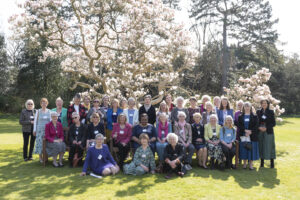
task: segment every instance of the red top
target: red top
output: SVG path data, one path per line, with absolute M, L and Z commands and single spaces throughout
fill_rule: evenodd
M 131 139 L 132 129 L 130 124 L 128 123 L 126 123 L 124 129 L 121 129 L 120 124 L 116 123 L 113 124 L 112 136 L 113 138 L 116 133 L 117 135 L 116 139 L 116 143 L 120 143 L 119 142 L 127 144 L 130 140 Z
M 64 140 L 63 128 L 61 123 L 57 121 L 56 128 L 54 126 L 52 122 L 50 122 L 45 125 L 45 137 L 48 142 L 53 142 L 55 138 L 55 136 L 60 139 Z

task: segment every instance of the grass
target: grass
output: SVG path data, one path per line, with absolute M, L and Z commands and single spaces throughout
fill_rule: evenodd
M 275 127 L 276 140 L 277 158 L 275 163 L 276 169 L 269 169 L 269 162 L 266 163 L 266 168 L 260 169 L 259 162 L 255 162 L 255 166 L 256 170 L 252 171 L 239 168 L 238 170 L 226 170 L 225 172 L 205 170 L 196 168 L 196 167 L 183 178 L 179 178 L 175 177 L 169 180 L 165 180 L 162 174 L 150 175 L 145 175 L 141 177 L 128 176 L 121 174 L 111 177 L 106 177 L 102 179 L 97 179 L 89 176 L 85 177 L 80 177 L 81 168 L 71 169 L 67 167 L 61 168 L 53 168 L 49 163 L 44 169 L 38 161 L 37 156 L 34 157 L 35 160 L 31 162 L 24 162 L 22 158 L 22 139 L 21 128 L 18 124 L 18 119 L 12 115 L 6 115 L 0 114 L 0 199 L 120 199 L 224 199 L 300 199 L 300 118 L 285 118 L 283 123 Z

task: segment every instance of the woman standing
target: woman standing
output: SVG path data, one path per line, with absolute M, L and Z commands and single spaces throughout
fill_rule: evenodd
M 207 95 L 203 95 L 201 99 L 202 105 L 201 103 L 200 109 L 200 113 L 202 114 L 205 110 L 206 112 L 206 103 L 211 101 L 211 97 Z
M 34 104 L 33 100 L 30 99 L 26 101 L 25 105 L 25 109 L 22 110 L 20 117 L 19 122 L 22 126 L 23 138 L 23 157 L 24 161 L 32 160 L 32 154 L 34 146 L 35 138 L 35 137 L 33 134 L 34 114 L 35 116 Z M 30 137 L 29 156 L 28 155 L 28 147 L 29 139 Z
M 222 153 L 222 148 L 220 142 L 220 131 L 221 127 L 217 122 L 218 120 L 217 115 L 214 114 L 210 116 L 210 121 L 209 123 L 205 125 L 205 129 L 204 133 L 205 135 L 205 139 L 207 143 L 208 154 L 210 158 L 210 169 L 215 169 L 215 165 L 218 164 L 219 164 L 222 169 L 224 167 L 220 164 L 223 164 L 224 158 L 223 151 Z
M 159 106 L 158 111 L 156 115 L 156 124 L 158 124 L 160 114 L 163 113 L 165 113 L 166 117 L 168 122 L 170 122 L 170 114 L 169 109 L 165 101 L 162 101 Z
M 127 119 L 127 122 L 133 126 L 138 124 L 139 122 L 139 115 L 138 111 L 135 107 L 135 99 L 131 97 L 128 100 L 128 108 L 123 111 L 123 112 L 125 115 Z
M 239 129 L 241 142 L 240 143 L 240 159 L 243 160 L 243 168 L 246 169 L 247 167 L 247 159 L 249 162 L 249 169 L 253 171 L 253 161 L 259 159 L 259 154 L 258 137 L 257 133 L 258 125 L 258 120 L 257 116 L 253 114 L 252 110 L 252 106 L 251 103 L 247 102 L 245 103 L 244 104 L 242 114 L 239 116 L 238 121 L 238 127 Z
M 210 117 L 212 114 L 216 114 L 215 113 L 213 110 L 213 106 L 211 102 L 206 102 L 206 112 L 205 110 L 202 114 L 202 124 L 204 125 L 210 122 Z
M 128 108 L 128 102 L 126 98 L 122 98 L 120 102 L 120 107 L 123 111 L 124 110 Z
M 189 114 L 189 123 L 192 124 L 195 122 L 193 118 L 194 113 L 200 113 L 200 107 L 198 107 L 197 103 L 197 99 L 195 97 L 191 97 L 189 101 L 190 101 L 190 107 L 188 108 Z
M 261 162 L 261 167 L 264 167 L 264 160 L 270 160 L 270 167 L 274 169 L 274 159 L 276 159 L 275 140 L 273 127 L 277 124 L 276 123 L 273 109 L 271 111 L 269 107 L 270 104 L 268 100 L 265 99 L 261 101 L 261 109 L 257 111 L 257 114 L 259 122 L 259 134 L 258 139 L 259 143 L 259 147 Z
M 47 155 L 53 157 L 53 166 L 56 167 L 62 167 L 64 166 L 62 162 L 66 147 L 65 143 L 64 142 L 64 137 L 62 124 L 58 121 L 58 114 L 55 112 L 51 112 L 51 117 L 52 121 L 46 124 L 45 129 L 46 149 Z M 57 155 L 59 155 L 59 162 L 57 165 Z
M 39 154 L 39 160 L 42 164 L 43 162 L 42 156 L 43 144 L 43 139 L 45 135 L 45 125 L 51 121 L 50 111 L 51 110 L 47 109 L 48 104 L 48 100 L 46 98 L 42 98 L 40 102 L 41 107 L 42 108 L 38 110 L 35 116 L 34 122 L 33 135 L 36 136 L 35 153 L 38 154 Z
M 233 111 L 230 107 L 230 104 L 227 97 L 222 97 L 221 99 L 221 103 L 220 108 L 217 113 L 219 122 L 219 123 L 222 127 L 224 125 L 226 116 L 230 115 L 233 119 L 234 115 L 233 117 Z
M 124 174 L 138 175 L 142 175 L 150 171 L 153 175 L 155 172 L 155 168 L 156 168 L 155 164 L 155 160 L 151 149 L 149 146 L 149 138 L 147 134 L 143 133 L 139 136 L 139 137 L 141 145 L 142 146 L 138 147 L 134 155 L 133 161 L 129 164 L 124 165 Z
M 103 124 L 106 120 L 106 113 L 103 108 L 100 107 L 100 100 L 97 98 L 95 98 L 93 102 L 93 107 L 89 109 L 88 113 L 87 114 L 87 121 L 90 122 L 91 122 L 91 117 L 93 113 L 98 113 L 102 120 Z
M 112 101 L 111 108 L 108 109 L 107 114 L 107 129 L 106 134 L 107 144 L 109 144 L 109 141 L 111 137 L 111 133 L 113 128 L 113 123 L 116 123 L 117 121 L 118 115 L 124 111 L 120 108 L 119 107 L 119 101 L 117 99 L 113 99 Z
M 238 117 L 241 115 L 243 107 L 244 102 L 241 100 L 240 99 L 237 103 L 237 109 L 234 115 L 234 125 L 237 126 L 238 126 Z M 236 140 L 240 141 L 239 131 L 238 127 L 237 129 Z
M 124 113 L 121 113 L 118 117 L 117 121 L 118 122 L 113 124 L 113 129 L 112 133 L 113 145 L 118 148 L 118 152 L 117 154 L 119 158 L 119 165 L 122 170 L 124 162 L 125 161 L 127 156 L 130 149 L 130 143 L 129 143 L 131 139 L 131 126 L 128 122 L 127 124 L 127 119 Z

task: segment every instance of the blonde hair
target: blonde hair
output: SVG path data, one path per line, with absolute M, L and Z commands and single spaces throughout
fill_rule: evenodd
M 119 107 L 120 106 L 119 101 L 118 99 L 113 99 L 111 102 L 111 108 L 113 103 L 117 103 L 117 107 Z
M 120 118 L 123 117 L 125 118 L 125 123 L 124 121 L 125 125 L 127 121 L 127 118 L 125 114 L 124 113 L 120 113 L 117 118 L 117 122 L 119 125 L 120 121 Z
M 33 104 L 33 108 L 31 109 L 34 109 L 34 105 L 35 107 L 33 100 L 32 99 L 28 99 L 25 103 L 25 107 L 27 110 L 28 106 L 28 103 L 32 103 Z
M 198 112 L 197 112 L 193 114 L 193 118 L 197 116 L 199 116 L 202 120 L 202 115 Z
M 224 125 L 225 126 L 228 119 L 232 120 L 231 121 L 231 123 L 229 128 L 233 128 L 233 124 L 234 124 L 232 116 L 228 115 L 227 115 L 224 122 L 225 122 Z
M 46 102 L 47 106 L 49 102 L 48 102 L 47 98 L 41 98 L 40 103 L 41 104 L 43 103 L 41 102 Z

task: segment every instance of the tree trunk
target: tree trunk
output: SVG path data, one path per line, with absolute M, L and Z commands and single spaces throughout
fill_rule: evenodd
M 223 39 L 222 56 L 222 93 L 225 94 L 224 87 L 227 87 L 228 82 L 227 79 L 227 75 L 229 67 L 229 58 L 227 42 L 227 15 L 224 16 L 223 27 Z

